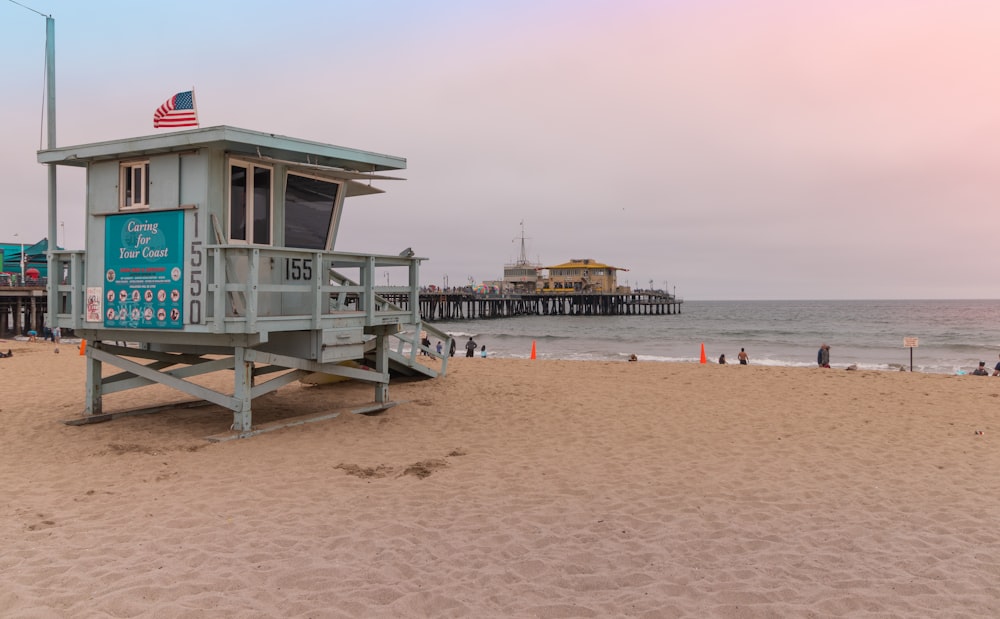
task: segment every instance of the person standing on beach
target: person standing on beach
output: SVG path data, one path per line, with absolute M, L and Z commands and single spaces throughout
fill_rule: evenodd
M 738 358 L 740 365 L 748 365 L 749 359 L 748 354 L 746 353 L 744 348 L 741 348 Z
M 454 357 L 457 349 L 456 341 L 453 337 L 451 340 L 449 354 L 450 357 Z
M 473 357 L 475 353 L 478 346 L 477 345 L 471 336 L 470 336 L 465 346 L 466 348 L 466 357 Z
M 481 358 L 487 358 L 487 353 L 486 346 L 482 345 L 480 353 L 481 353 Z
M 819 367 L 824 368 L 830 368 L 829 345 L 823 343 L 818 352 L 817 360 Z
M 995 367 L 992 376 L 997 377 L 995 376 L 1000 376 L 1000 362 L 998 362 Z

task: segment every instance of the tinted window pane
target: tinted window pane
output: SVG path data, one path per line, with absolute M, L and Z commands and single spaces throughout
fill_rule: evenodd
M 270 244 L 271 182 L 271 173 L 269 169 L 255 167 L 253 187 L 254 194 L 253 205 L 253 243 L 258 244 Z
M 123 168 L 124 186 L 124 206 L 132 206 L 132 168 L 128 167 Z
M 244 167 L 231 166 L 230 193 L 230 238 L 236 240 L 246 240 L 246 191 L 247 175 Z
M 134 178 L 133 184 L 134 196 L 133 204 L 140 205 L 145 203 L 145 197 L 143 191 L 144 186 L 143 177 L 143 168 L 138 166 L 133 168 Z
M 289 174 L 285 196 L 285 247 L 313 249 L 325 249 L 327 245 L 327 236 L 331 226 L 339 185 L 331 182 Z

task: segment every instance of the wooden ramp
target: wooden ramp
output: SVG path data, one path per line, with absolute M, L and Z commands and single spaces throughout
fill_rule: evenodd
M 394 351 L 389 351 L 389 371 L 395 374 L 411 377 L 419 377 L 434 378 L 440 375 L 441 371 L 423 364 L 418 360 Z M 374 354 L 370 359 L 374 360 Z
M 394 337 L 396 345 L 388 350 L 388 363 L 389 371 L 395 375 L 422 378 L 435 378 L 446 374 L 450 348 L 453 338 L 448 334 L 429 324 L 423 323 L 420 327 L 420 331 L 395 334 Z M 429 337 L 442 342 L 442 353 L 438 354 L 434 348 L 421 344 L 421 330 Z M 366 348 L 365 355 L 365 363 L 374 363 L 375 351 L 371 348 Z M 433 360 L 434 366 L 424 364 L 425 360 Z
M 448 361 L 447 351 L 452 343 L 449 335 L 427 325 L 424 329 L 431 335 L 441 340 L 443 345 L 443 352 L 440 356 L 436 351 L 420 344 L 420 333 L 412 334 L 402 333 L 395 336 L 398 343 L 396 349 L 390 348 L 388 352 L 388 370 L 392 375 L 413 378 L 435 378 L 445 375 Z M 316 372 L 300 378 L 300 382 L 315 385 L 332 383 L 351 379 L 351 375 L 331 372 L 330 373 Z M 374 367 L 376 353 L 373 340 L 365 344 L 364 358 L 359 361 L 343 361 L 340 365 L 364 370 Z M 427 365 L 428 360 L 433 361 L 433 365 Z

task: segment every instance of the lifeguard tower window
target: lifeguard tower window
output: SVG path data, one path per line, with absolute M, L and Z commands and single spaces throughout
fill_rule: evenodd
M 271 244 L 272 213 L 272 169 L 265 167 L 247 163 L 232 161 L 230 165 L 230 240 L 265 245 Z
M 120 178 L 119 187 L 120 199 L 119 204 L 121 209 L 143 208 L 148 206 L 149 161 L 136 161 L 123 163 L 120 167 Z
M 284 246 L 288 247 L 323 250 L 327 249 L 334 219 L 335 207 L 340 186 L 338 183 L 295 174 L 288 174 L 286 183 L 285 204 Z

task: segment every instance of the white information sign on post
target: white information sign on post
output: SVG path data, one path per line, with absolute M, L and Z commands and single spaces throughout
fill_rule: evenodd
M 913 348 L 918 347 L 918 337 L 903 337 L 903 346 L 910 349 L 910 371 L 913 372 Z

